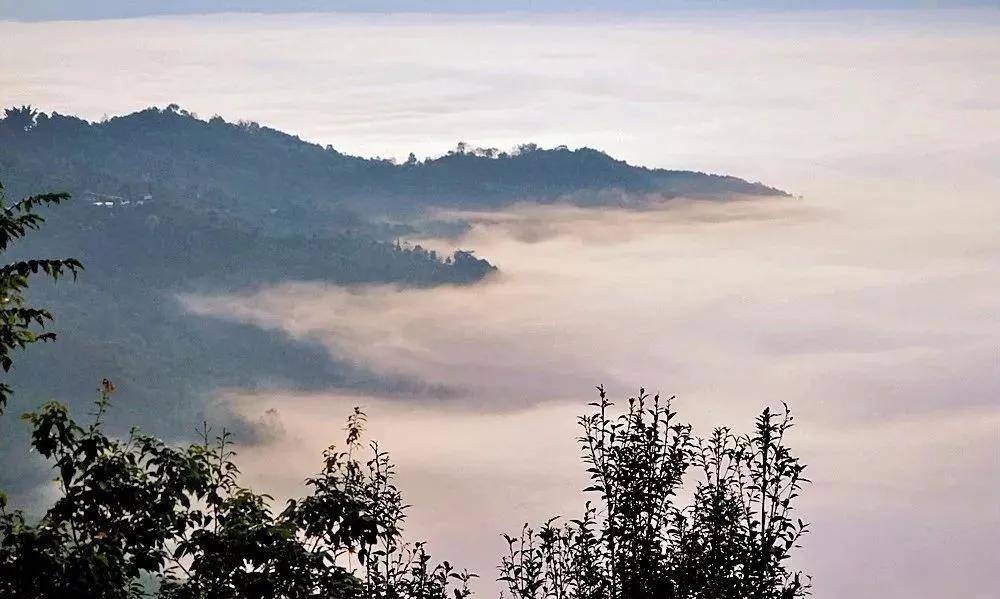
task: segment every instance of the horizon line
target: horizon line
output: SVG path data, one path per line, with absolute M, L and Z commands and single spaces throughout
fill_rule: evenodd
M 834 13 L 972 13 L 1000 11 L 1000 0 L 958 0 L 955 4 L 944 2 L 890 2 L 876 6 L 865 6 L 852 3 L 818 2 L 804 5 L 779 1 L 736 5 L 685 1 L 662 7 L 612 6 L 584 2 L 576 7 L 557 8 L 546 2 L 540 7 L 529 4 L 505 8 L 492 5 L 465 7 L 448 2 L 444 7 L 405 7 L 379 9 L 377 5 L 354 5 L 326 8 L 312 4 L 295 6 L 255 7 L 183 8 L 132 7 L 122 9 L 90 10 L 74 7 L 64 10 L 40 10 L 37 4 L 26 7 L 6 6 L 7 0 L 0 0 L 0 22 L 16 23 L 81 22 L 232 15 L 262 16 L 303 15 L 451 16 L 460 17 L 491 17 L 614 16 L 671 16 L 718 14 L 762 14 L 766 15 Z

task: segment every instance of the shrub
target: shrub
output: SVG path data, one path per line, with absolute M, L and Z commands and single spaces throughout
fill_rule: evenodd
M 809 594 L 809 580 L 786 563 L 808 526 L 794 516 L 794 503 L 804 483 L 804 467 L 784 444 L 785 433 L 792 427 L 792 417 L 786 406 L 778 415 L 766 408 L 756 420 L 753 434 L 738 436 L 726 428 L 716 429 L 708 439 L 694 437 L 690 425 L 679 422 L 670 402 L 642 391 L 628 400 L 625 409 L 616 415 L 603 387 L 598 387 L 599 397 L 591 414 L 580 418 L 582 456 L 593 484 L 584 491 L 600 495 L 598 506 L 588 502 L 581 517 L 561 525 L 556 517 L 533 529 L 526 524 L 517 536 L 506 536 L 509 550 L 500 562 L 500 578 L 515 599 L 791 599 Z M 687 503 L 679 501 L 691 469 L 698 474 Z

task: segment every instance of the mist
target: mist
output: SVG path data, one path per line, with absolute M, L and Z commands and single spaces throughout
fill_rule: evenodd
M 458 243 L 477 249 L 503 267 L 499 275 L 472 287 L 417 289 L 386 287 L 345 288 L 293 282 L 242 296 L 185 298 L 193 312 L 242 321 L 322 344 L 338 359 L 351 358 L 376 372 L 423 381 L 445 391 L 438 394 L 368 397 L 343 393 L 267 396 L 233 393 L 228 401 L 249 417 L 274 408 L 288 436 L 247 454 L 261 486 L 280 480 L 291 495 L 323 446 L 336 439 L 342 418 L 354 404 L 372 411 L 373 432 L 399 461 L 404 486 L 415 503 L 412 529 L 435 541 L 440 555 L 463 555 L 481 572 L 490 572 L 501 541 L 469 537 L 463 530 L 511 530 L 546 513 L 576 514 L 582 482 L 572 424 L 601 382 L 622 399 L 642 385 L 678 398 L 676 406 L 703 434 L 723 424 L 746 428 L 762 407 L 789 403 L 800 420 L 793 442 L 810 465 L 812 484 L 803 508 L 815 524 L 802 564 L 821 581 L 817 596 L 866 595 L 876 588 L 901 590 L 888 596 L 934 596 L 956 587 L 975 597 L 976 577 L 987 574 L 996 540 L 988 530 L 1000 522 L 996 509 L 997 349 L 998 324 L 994 302 L 998 253 L 989 196 L 907 190 L 896 197 L 846 197 L 830 189 L 809 200 L 786 199 L 738 203 L 676 202 L 645 213 L 568 207 L 524 208 L 496 215 L 462 215 L 474 224 Z M 956 557 L 953 571 L 934 571 L 942 550 Z
M 0 24 L 5 40 L 0 65 L 10 65 L 12 48 L 35 48 L 18 59 L 26 78 L 0 66 L 0 99 L 93 116 L 175 101 L 196 112 L 257 120 L 348 151 L 372 155 L 438 154 L 460 141 L 506 148 L 525 141 L 595 147 L 643 165 L 730 173 L 786 189 L 801 197 L 724 203 L 673 200 L 642 210 L 518 206 L 502 213 L 427 214 L 471 223 L 458 239 L 410 239 L 428 247 L 468 247 L 501 268 L 477 286 L 424 288 L 324 286 L 291 281 L 245 294 L 181 298 L 192 313 L 245 323 L 323 345 L 333 359 L 354 362 L 378 374 L 426 383 L 424 392 L 369 394 L 340 388 L 319 392 L 216 390 L 219 400 L 270 431 L 263 443 L 242 448 L 240 462 L 251 485 L 279 496 L 296 494 L 303 478 L 318 467 L 321 449 L 342 437 L 343 420 L 355 404 L 371 412 L 371 433 L 394 455 L 411 510 L 410 534 L 431 539 L 434 554 L 478 571 L 487 596 L 504 533 L 554 512 L 574 516 L 582 507 L 583 468 L 576 456 L 574 420 L 602 382 L 620 399 L 644 387 L 677 397 L 675 406 L 702 434 L 723 423 L 745 431 L 761 408 L 787 402 L 799 418 L 791 444 L 810 466 L 802 513 L 814 523 L 798 565 L 814 575 L 816 597 L 988 597 L 998 560 L 998 331 L 1000 179 L 1000 21 L 994 12 L 860 13 L 595 19 L 591 17 L 251 16 L 180 17 L 119 22 Z

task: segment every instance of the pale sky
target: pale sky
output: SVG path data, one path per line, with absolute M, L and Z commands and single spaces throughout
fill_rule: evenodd
M 99 19 L 171 14 L 190 14 L 224 12 L 256 12 L 260 13 L 345 11 L 349 12 L 460 13 L 609 11 L 616 12 L 754 10 L 928 9 L 935 8 L 1000 7 L 1000 0 L 279 0 L 93 0 L 85 3 L 75 0 L 0 0 L 0 18 L 25 19 Z

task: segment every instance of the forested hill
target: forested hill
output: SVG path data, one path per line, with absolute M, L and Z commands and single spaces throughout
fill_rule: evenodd
M 87 268 L 76 283 L 32 286 L 32 300 L 55 313 L 59 341 L 34 351 L 34 358 L 13 371 L 14 412 L 54 398 L 83 410 L 92 399 L 91 386 L 105 376 L 115 381 L 126 401 L 116 412 L 122 423 L 137 422 L 158 435 L 184 435 L 203 419 L 213 390 L 226 387 L 372 388 L 381 392 L 411 388 L 413 381 L 389 379 L 332 356 L 319 344 L 294 340 L 261 329 L 186 314 L 176 294 L 193 291 L 220 293 L 287 280 L 315 280 L 341 284 L 388 283 L 419 286 L 475 283 L 496 269 L 467 250 L 444 256 L 395 242 L 410 226 L 407 219 L 432 206 L 490 210 L 520 201 L 600 203 L 651 194 L 725 199 L 735 195 L 777 195 L 778 190 L 730 177 L 634 167 L 594 150 L 539 149 L 529 144 L 511 152 L 460 148 L 440 158 L 402 163 L 353 157 L 253 123 L 228 123 L 219 118 L 203 121 L 175 106 L 149 109 L 98 123 L 24 108 L 8 109 L 0 123 L 0 178 L 10 202 L 41 192 L 69 191 L 75 198 L 66 205 L 44 211 L 49 222 L 14 250 L 24 256 L 78 257 Z M 37 481 L 24 458 L 6 460 L 15 466 L 0 474 L 1 487 L 29 486 Z M 9 419 L 0 422 L 0 460 L 7 456 L 15 432 Z
M 351 156 L 254 123 L 229 123 L 218 117 L 205 121 L 173 105 L 165 109 L 151 108 L 94 124 L 72 116 L 40 113 L 27 108 L 8 110 L 0 125 L 0 163 L 9 186 L 20 192 L 25 184 L 131 198 L 146 196 L 202 205 L 269 228 L 337 226 L 358 217 L 411 214 L 428 206 L 481 208 L 501 206 L 519 201 L 600 201 L 598 192 L 613 191 L 718 198 L 736 195 L 777 195 L 781 191 L 733 177 L 632 166 L 593 149 L 540 149 L 530 143 L 510 152 L 460 147 L 442 157 L 420 161 L 413 157 L 403 163 Z
M 74 197 L 69 203 L 42 211 L 48 222 L 5 256 L 5 261 L 15 257 L 76 257 L 87 267 L 76 282 L 34 285 L 30 299 L 52 311 L 59 337 L 11 373 L 12 411 L 26 410 L 52 398 L 84 410 L 93 399 L 92 385 L 103 377 L 113 379 L 128 399 L 115 417 L 167 436 L 187 434 L 203 417 L 213 390 L 224 387 L 282 386 L 315 389 L 332 386 L 395 389 L 410 383 L 377 376 L 347 361 L 335 359 L 318 343 L 288 339 L 279 333 L 192 315 L 184 310 L 176 296 L 185 292 L 223 293 L 290 280 L 353 284 L 390 283 L 411 286 L 474 283 L 496 269 L 468 251 L 457 250 L 447 256 L 395 241 L 401 227 L 374 223 L 361 213 L 330 207 L 297 212 L 283 208 L 296 202 L 293 191 L 281 196 L 290 200 L 281 208 L 258 214 L 241 203 L 265 196 L 241 192 L 270 180 L 258 172 L 266 164 L 292 164 L 295 157 L 264 157 L 237 167 L 226 154 L 242 142 L 210 143 L 213 132 L 184 150 L 185 129 L 207 124 L 171 111 L 148 111 L 115 121 L 116 128 L 16 109 L 0 122 L 0 178 L 8 203 L 39 192 L 70 191 Z M 12 468 L 0 473 L 0 485 L 15 489 L 38 481 L 23 459 L 11 459 Z M 20 430 L 15 419 L 0 420 L 0 459 L 6 458 L 9 447 L 28 447 L 11 437 Z M 155 124 L 142 133 L 117 126 L 146 120 Z M 241 128 L 225 126 L 219 140 Z M 307 167 L 284 179 L 309 176 Z M 153 175 L 136 165 L 157 165 Z M 215 168 L 208 155 L 230 166 Z M 324 226 L 308 227 L 309 221 L 324 221 Z
M 197 316 L 186 312 L 176 296 L 186 292 L 224 293 L 290 280 L 352 284 L 389 283 L 412 286 L 473 283 L 495 269 L 466 250 L 443 256 L 420 248 L 378 239 L 367 233 L 347 231 L 310 234 L 270 234 L 236 226 L 218 214 L 198 214 L 152 201 L 139 205 L 98 206 L 76 197 L 65 205 L 43 210 L 47 222 L 4 257 L 77 257 L 86 267 L 76 281 L 40 282 L 31 288 L 31 301 L 52 310 L 59 341 L 45 345 L 11 373 L 10 381 L 16 391 L 10 409 L 15 412 L 30 409 L 49 399 L 58 399 L 82 411 L 93 400 L 92 385 L 104 376 L 114 380 L 128 400 L 115 415 L 122 423 L 141 422 L 148 429 L 167 436 L 186 434 L 202 419 L 213 390 L 225 387 L 280 386 L 286 388 L 318 389 L 331 386 L 389 388 L 407 384 L 375 376 L 347 362 L 333 359 L 321 345 L 250 326 Z M 0 485 L 10 488 L 39 481 L 19 466 L 0 474 Z M 0 460 L 19 425 L 15 418 L 0 420 Z M 19 441 L 10 447 L 27 447 Z

